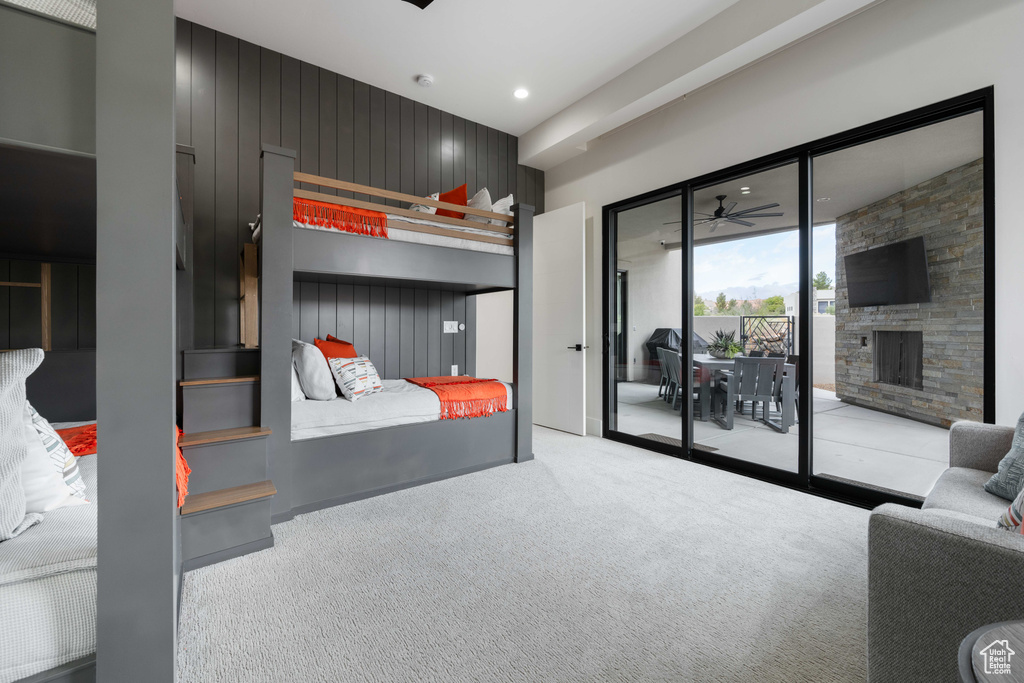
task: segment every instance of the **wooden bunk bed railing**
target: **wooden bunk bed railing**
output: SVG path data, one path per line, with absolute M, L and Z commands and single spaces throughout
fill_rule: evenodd
M 380 212 L 403 217 L 428 220 L 463 228 L 469 228 L 490 232 L 494 235 L 476 234 L 434 226 L 417 224 L 390 217 L 387 226 L 409 231 L 440 235 L 513 247 L 514 220 L 511 216 L 407 194 L 300 172 L 294 172 L 294 181 L 412 204 L 419 204 L 499 221 L 504 225 L 499 225 L 418 212 L 410 209 L 306 190 L 294 189 L 295 197 Z

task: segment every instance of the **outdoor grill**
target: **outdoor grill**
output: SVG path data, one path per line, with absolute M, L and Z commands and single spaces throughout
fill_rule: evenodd
M 656 328 L 645 344 L 648 356 L 648 381 L 660 379 L 660 364 L 657 353 L 658 348 L 669 350 L 674 353 L 679 353 L 682 340 L 682 328 Z M 697 334 L 693 333 L 693 354 L 702 354 L 707 352 L 707 342 Z

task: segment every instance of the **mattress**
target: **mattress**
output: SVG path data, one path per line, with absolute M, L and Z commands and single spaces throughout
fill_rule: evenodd
M 42 521 L 19 536 L 0 544 L 0 645 L 0 683 L 8 683 L 94 653 L 96 638 L 96 508 L 93 504 L 63 508 L 47 513 Z M 89 501 L 97 501 L 96 455 L 78 457 L 79 469 L 86 484 Z M 58 429 L 70 425 L 54 424 Z
M 514 254 L 514 248 L 510 246 L 453 237 L 418 232 L 389 227 L 388 234 L 390 240 L 462 249 L 510 256 Z M 388 215 L 389 219 L 444 228 L 448 230 L 490 236 L 496 236 L 494 232 L 461 227 L 428 220 L 415 219 L 394 215 Z M 293 221 L 293 227 L 314 230 L 326 231 L 342 235 L 351 235 L 351 234 L 331 228 Z M 257 225 L 252 236 L 254 243 L 259 243 L 262 227 Z M 384 239 L 372 237 L 370 239 Z
M 295 441 L 418 423 L 438 421 L 440 416 L 440 400 L 434 392 L 401 380 L 382 380 L 384 391 L 363 397 L 355 402 L 340 397 L 329 401 L 308 400 L 292 402 L 292 420 L 291 439 Z M 508 398 L 508 408 L 512 407 L 512 387 L 504 382 Z

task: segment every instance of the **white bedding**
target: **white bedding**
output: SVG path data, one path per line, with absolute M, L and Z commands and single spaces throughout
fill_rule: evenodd
M 97 498 L 96 455 L 78 457 L 79 468 L 87 489 L 86 495 L 93 504 L 61 508 L 47 513 L 41 522 L 14 539 L 0 543 L 0 607 L 0 683 L 15 681 L 95 652 L 96 590 L 96 502 Z M 54 424 L 57 429 L 73 425 Z
M 384 390 L 353 402 L 340 397 L 329 401 L 306 400 L 292 403 L 292 424 L 291 437 L 294 441 L 439 420 L 440 414 L 440 401 L 435 392 L 401 380 L 382 380 Z M 512 387 L 504 383 L 508 398 L 508 408 L 512 407 Z
M 399 241 L 463 249 L 505 255 L 514 255 L 514 247 L 487 242 L 423 233 L 395 228 L 388 228 L 389 239 Z M 496 236 L 494 232 L 460 227 L 434 221 L 415 219 L 389 214 L 387 218 L 413 223 L 434 226 L 456 231 L 489 236 Z M 292 227 L 333 232 L 342 235 L 362 237 L 330 228 L 294 221 Z M 261 226 L 257 226 L 253 233 L 252 238 L 254 243 L 259 243 L 262 230 Z M 369 239 L 382 239 L 371 237 Z

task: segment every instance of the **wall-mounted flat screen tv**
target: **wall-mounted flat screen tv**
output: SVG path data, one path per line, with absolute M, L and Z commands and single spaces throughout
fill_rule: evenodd
M 846 280 L 850 308 L 930 302 L 930 287 L 924 238 L 918 237 L 912 239 L 858 252 L 845 257 Z

